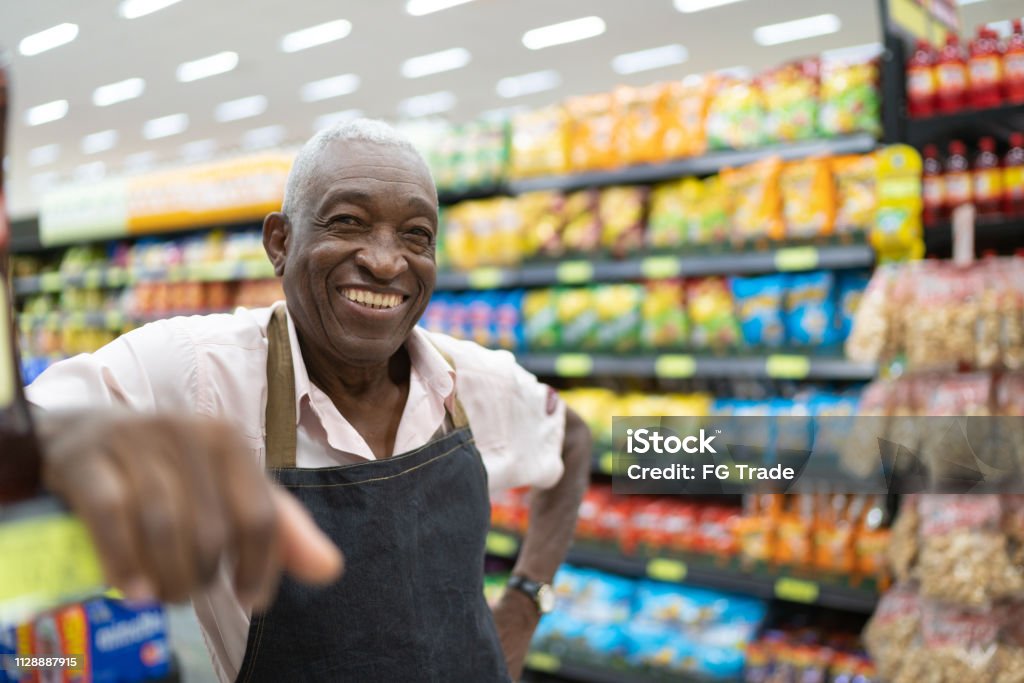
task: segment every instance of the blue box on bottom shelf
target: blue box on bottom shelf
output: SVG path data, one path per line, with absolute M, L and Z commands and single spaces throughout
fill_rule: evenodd
M 135 683 L 160 679 L 169 676 L 171 657 L 166 616 L 159 605 L 133 606 L 104 596 L 50 611 L 25 624 L 0 629 L 0 683 Z M 78 656 L 81 661 L 76 668 L 35 669 L 18 671 L 14 666 L 14 657 L 56 657 Z

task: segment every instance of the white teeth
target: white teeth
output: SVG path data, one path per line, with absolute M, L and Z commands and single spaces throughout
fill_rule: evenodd
M 347 288 L 341 291 L 343 296 L 350 300 L 365 306 L 376 309 L 389 309 L 398 306 L 402 301 L 402 296 L 393 294 L 382 294 L 359 289 Z

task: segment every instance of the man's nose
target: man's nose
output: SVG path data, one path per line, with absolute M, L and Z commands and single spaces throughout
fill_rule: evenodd
M 390 281 L 396 278 L 408 269 L 408 264 L 396 234 L 376 234 L 356 253 L 356 263 L 375 279 L 382 281 Z

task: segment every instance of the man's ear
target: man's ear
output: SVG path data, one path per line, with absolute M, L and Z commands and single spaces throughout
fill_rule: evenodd
M 291 228 L 288 218 L 282 212 L 273 212 L 266 216 L 263 225 L 263 245 L 270 261 L 274 267 L 275 275 L 283 277 Z

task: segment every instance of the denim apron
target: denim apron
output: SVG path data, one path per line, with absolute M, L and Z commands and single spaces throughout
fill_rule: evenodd
M 269 611 L 252 617 L 238 683 L 281 682 L 403 683 L 418 681 L 453 683 L 504 683 L 510 681 L 492 615 L 483 595 L 483 566 L 490 511 L 486 472 L 460 404 L 428 445 L 384 460 L 327 468 L 296 468 L 296 422 L 294 379 L 285 308 L 276 308 L 268 328 L 267 468 L 270 475 L 306 507 L 322 530 L 346 553 L 346 571 L 341 580 L 325 589 L 302 586 L 286 576 Z

